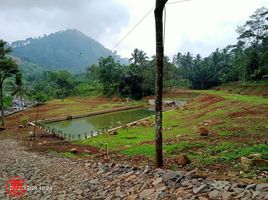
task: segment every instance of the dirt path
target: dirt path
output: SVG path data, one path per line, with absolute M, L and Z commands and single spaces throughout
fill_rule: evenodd
M 82 165 L 68 159 L 44 155 L 37 154 L 25 151 L 22 147 L 18 145 L 16 141 L 7 139 L 9 140 L 0 140 L 0 161 L 1 159 L 0 168 L 0 182 L 1 188 L 0 195 L 0 199 L 4 199 L 7 198 L 3 186 L 5 181 L 17 175 L 25 179 L 29 188 L 33 188 L 33 191 L 27 193 L 23 199 L 62 199 L 66 198 L 71 199 L 79 199 L 80 195 L 82 200 L 83 191 L 85 191 L 85 185 L 82 184 L 94 174 L 94 170 L 87 170 Z M 43 186 L 48 186 L 47 190 L 42 191 L 42 189 L 35 190 L 34 186 L 38 187 Z
M 73 160 L 57 157 L 53 155 L 28 152 L 14 140 L 8 139 L 0 140 L 0 184 L 1 188 L 0 193 L 0 199 L 9 199 L 6 194 L 4 185 L 6 181 L 14 176 L 19 176 L 25 179 L 29 188 L 33 190 L 26 193 L 21 199 L 104 199 L 109 200 L 118 199 L 125 199 L 129 200 L 140 199 L 194 199 L 204 200 L 213 199 L 249 199 L 268 199 L 268 184 L 257 184 L 247 185 L 235 183 L 231 183 L 227 181 L 216 181 L 209 178 L 196 176 L 193 172 L 177 172 L 169 170 L 165 171 L 161 169 L 152 170 L 147 166 L 140 168 L 133 167 L 126 165 L 121 165 L 110 163 L 103 164 L 99 163 L 89 163 L 89 161 Z

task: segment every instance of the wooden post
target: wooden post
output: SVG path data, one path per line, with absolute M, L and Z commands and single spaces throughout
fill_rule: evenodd
M 34 124 L 33 136 L 34 142 L 34 146 L 36 146 L 36 130 L 37 122 L 39 111 L 39 107 L 37 104 L 37 110 Z
M 105 148 L 107 160 L 109 158 L 108 153 L 108 145 L 109 144 L 105 143 Z
M 165 5 L 166 4 L 168 0 L 156 0 L 156 4 L 154 12 L 155 18 L 156 40 L 156 81 L 155 90 L 156 94 L 155 101 L 155 135 L 156 157 L 156 163 L 157 167 L 163 167 L 163 163 L 162 142 L 162 103 L 163 81 L 163 59 L 164 55 L 163 36 L 163 12 Z

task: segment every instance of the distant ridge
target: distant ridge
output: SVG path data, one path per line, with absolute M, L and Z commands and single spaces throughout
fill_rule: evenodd
M 64 69 L 73 72 L 80 72 L 90 65 L 98 63 L 98 59 L 101 57 L 105 57 L 111 55 L 121 62 L 127 62 L 116 55 L 111 51 L 106 48 L 101 44 L 95 40 L 87 36 L 83 33 L 77 30 L 71 29 L 67 30 L 49 34 L 42 37 L 34 38 L 28 38 L 25 40 L 21 40 L 11 43 L 12 50 L 13 48 L 12 56 L 19 58 L 22 60 L 38 65 L 45 69 L 50 70 L 60 70 Z

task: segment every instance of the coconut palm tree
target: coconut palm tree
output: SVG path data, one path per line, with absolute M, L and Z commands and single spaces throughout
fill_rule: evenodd
M 148 57 L 146 53 L 146 52 L 143 51 L 136 48 L 135 48 L 132 54 L 131 55 L 131 59 L 130 57 L 129 61 L 133 61 L 135 65 L 143 66 L 147 64 L 148 62 Z

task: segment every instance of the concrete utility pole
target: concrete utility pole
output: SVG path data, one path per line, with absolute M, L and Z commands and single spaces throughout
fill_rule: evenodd
M 166 4 L 168 0 L 156 0 L 156 4 L 154 12 L 155 18 L 156 40 L 156 84 L 155 88 L 156 92 L 155 103 L 155 134 L 156 156 L 156 163 L 157 167 L 163 167 L 162 141 L 162 104 L 163 82 L 163 59 L 164 55 L 163 38 L 163 12 L 165 5 Z

